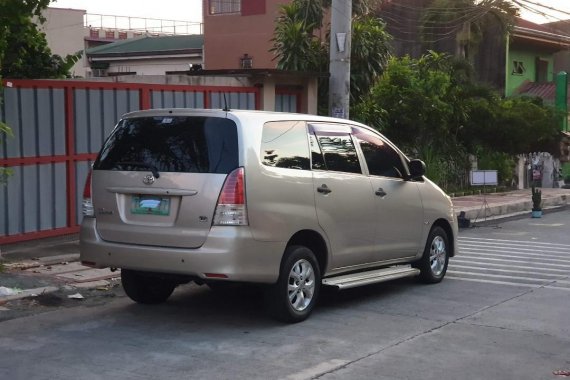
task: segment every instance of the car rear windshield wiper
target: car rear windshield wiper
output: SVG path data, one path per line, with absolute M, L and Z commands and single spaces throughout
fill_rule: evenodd
M 160 174 L 157 168 L 153 165 L 142 162 L 117 162 L 116 165 L 121 165 L 138 167 L 143 168 L 150 169 L 150 170 L 155 178 L 159 178 Z

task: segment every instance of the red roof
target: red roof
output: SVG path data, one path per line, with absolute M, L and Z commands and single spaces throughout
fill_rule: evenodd
M 516 21 L 516 26 L 518 27 L 535 30 L 549 33 L 558 34 L 562 34 L 560 31 L 547 25 L 533 23 L 533 22 L 521 18 L 517 18 Z
M 519 95 L 536 96 L 541 98 L 550 103 L 554 103 L 556 95 L 556 84 L 553 82 L 549 82 L 539 83 L 527 81 L 520 86 L 515 92 Z M 570 87 L 568 92 L 569 96 L 569 102 L 570 100 Z
M 520 95 L 536 96 L 540 97 L 549 102 L 553 102 L 555 98 L 556 88 L 555 83 L 551 82 L 544 83 L 526 82 L 515 91 Z

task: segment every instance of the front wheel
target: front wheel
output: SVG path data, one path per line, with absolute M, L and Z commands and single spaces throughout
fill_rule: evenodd
M 137 303 L 146 304 L 156 304 L 165 302 L 176 288 L 177 284 L 157 276 L 149 276 L 137 271 L 122 269 L 121 272 L 121 278 L 123 287 L 127 296 Z
M 422 258 L 418 262 L 413 265 L 420 270 L 420 280 L 426 283 L 437 283 L 442 281 L 446 273 L 449 260 L 449 240 L 447 234 L 444 229 L 438 226 L 434 226 L 430 232 L 424 251 Z
M 269 311 L 274 317 L 282 321 L 293 323 L 300 322 L 306 319 L 313 310 L 319 294 L 321 282 L 321 275 L 318 263 L 313 253 L 309 248 L 302 246 L 291 246 L 286 249 L 285 253 L 284 260 L 281 266 L 279 278 L 276 284 L 272 285 L 266 292 L 266 300 Z

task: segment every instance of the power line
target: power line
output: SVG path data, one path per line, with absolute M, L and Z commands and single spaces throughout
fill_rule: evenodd
M 554 11 L 558 13 L 564 14 L 570 16 L 570 12 L 561 10 L 556 8 L 539 3 L 533 1 L 527 0 L 510 0 L 520 5 L 520 2 L 524 3 L 529 4 Z

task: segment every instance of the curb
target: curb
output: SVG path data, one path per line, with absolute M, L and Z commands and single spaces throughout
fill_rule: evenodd
M 524 215 L 531 212 L 532 207 L 532 200 L 527 200 L 523 201 L 515 201 L 508 203 L 489 205 L 485 206 L 482 200 L 480 206 L 472 207 L 453 206 L 457 215 L 461 212 L 465 212 L 465 218 L 470 220 L 474 223 L 481 223 L 476 221 L 504 219 Z M 553 196 L 543 199 L 543 210 L 550 210 L 556 208 L 565 208 L 568 204 L 568 198 L 566 194 Z
M 11 301 L 29 297 L 35 297 L 43 294 L 47 294 L 52 293 L 58 291 L 61 287 L 50 286 L 46 286 L 48 287 L 43 287 L 23 290 L 16 293 L 16 294 L 4 296 L 0 296 L 0 305 L 1 305 L 9 301 Z
M 531 210 L 525 210 L 508 214 L 492 216 L 488 216 L 486 219 L 480 218 L 476 220 L 470 220 L 470 227 L 460 227 L 460 230 L 463 230 L 476 227 L 494 225 L 498 222 L 505 222 L 523 219 L 531 219 Z M 565 205 L 548 207 L 543 208 L 543 215 L 570 210 L 570 203 Z

